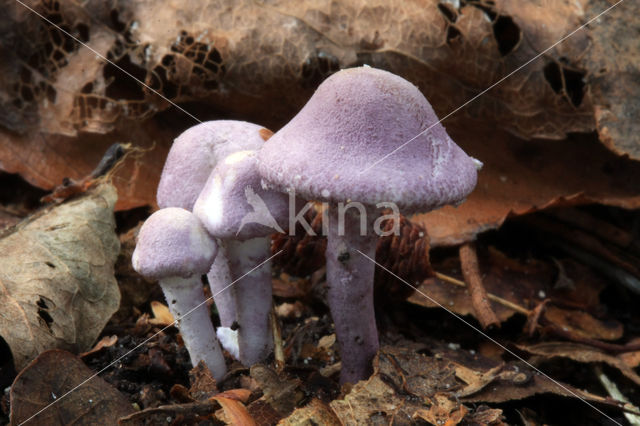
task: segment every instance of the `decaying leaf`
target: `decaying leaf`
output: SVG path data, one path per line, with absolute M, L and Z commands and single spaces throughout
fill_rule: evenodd
M 412 417 L 422 419 L 435 426 L 441 425 L 454 426 L 459 424 L 464 418 L 468 412 L 470 410 L 462 404 L 458 402 L 453 401 L 443 394 L 437 394 L 428 399 L 430 405 L 429 409 L 421 409 L 417 410 Z
M 254 426 L 256 423 L 247 410 L 243 403 L 235 399 L 226 397 L 221 394 L 212 398 L 222 407 L 222 413 L 217 417 L 222 420 L 227 424 L 234 425 L 239 425 Z
M 298 402 L 302 399 L 303 395 L 299 388 L 301 382 L 296 379 L 289 379 L 282 377 L 276 372 L 270 368 L 261 364 L 256 364 L 250 368 L 251 376 L 259 385 L 263 392 L 262 399 L 268 403 L 275 411 L 281 415 L 287 415 L 292 412 Z
M 150 305 L 151 305 L 152 312 L 154 317 L 148 321 L 149 323 L 154 325 L 167 326 L 173 324 L 175 321 L 167 306 L 160 302 L 156 301 L 152 301 Z
M 623 335 L 623 326 L 620 322 L 613 320 L 600 320 L 587 313 L 582 311 L 561 309 L 553 306 L 548 306 L 544 312 L 544 318 L 548 321 L 557 326 L 562 327 L 564 331 L 580 336 L 601 340 L 615 340 L 620 339 Z
M 340 426 L 341 424 L 336 416 L 329 406 L 315 397 L 309 404 L 295 410 L 286 418 L 281 420 L 278 424 L 280 426 L 315 425 Z
M 640 30 L 640 23 L 636 18 L 640 12 L 640 5 L 634 1 L 626 4 L 621 4 L 621 8 L 601 17 L 597 25 L 590 26 L 589 36 L 592 44 L 584 59 L 589 71 L 589 84 L 595 114 L 596 126 L 601 142 L 614 152 L 621 155 L 626 154 L 636 160 L 640 160 L 640 146 L 639 142 L 640 132 L 640 106 L 636 100 L 640 98 L 640 71 L 638 65 L 640 61 L 640 50 L 637 43 L 637 37 L 627 37 L 627 35 Z M 584 12 L 590 14 L 597 10 L 603 10 L 610 5 L 604 0 L 588 1 Z
M 217 383 L 207 366 L 202 361 L 189 372 L 190 387 L 188 392 L 193 399 L 200 401 L 211 397 L 218 393 Z
M 4 307 L 0 320 L 0 333 L 10 346 L 16 368 L 20 369 L 44 350 L 58 348 L 79 352 L 88 350 L 119 305 L 120 295 L 114 275 L 114 265 L 119 249 L 113 210 L 117 195 L 114 186 L 105 183 L 79 198 L 41 211 L 0 235 L 0 250 L 4 255 L 0 257 L 0 306 Z
M 546 140 L 522 140 L 503 132 L 487 127 L 486 123 L 469 122 L 467 128 L 447 128 L 454 140 L 473 156 L 484 161 L 484 167 L 479 173 L 478 184 L 466 201 L 457 207 L 447 206 L 429 213 L 411 216 L 411 220 L 424 225 L 429 233 L 432 247 L 457 244 L 474 239 L 478 233 L 499 227 L 507 218 L 549 208 L 590 203 L 599 203 L 631 209 L 640 207 L 640 196 L 637 183 L 640 179 L 640 162 L 628 161 L 609 152 L 601 146 L 593 135 L 574 135 L 560 143 Z
M 352 0 L 335 4 L 317 0 L 216 1 L 178 10 L 170 2 L 99 3 L 52 5 L 34 0 L 28 4 L 174 102 L 207 100 L 215 109 L 228 109 L 275 120 L 290 116 L 322 78 L 337 69 L 365 62 L 412 77 L 442 113 L 450 111 L 540 52 L 608 6 L 602 1 L 583 1 L 573 4 L 551 1 L 523 7 L 516 1 L 449 3 L 409 1 L 397 4 Z M 13 5 L 5 39 L 24 37 L 32 42 L 12 45 L 18 57 L 29 59 L 24 63 L 13 58 L 3 66 L 12 78 L 3 87 L 8 96 L 3 105 L 12 113 L 3 118 L 4 127 L 20 131 L 34 122 L 49 133 L 73 135 L 79 130 L 102 133 L 112 130 L 119 119 L 138 120 L 168 107 L 167 102 L 133 82 L 113 81 L 124 76 L 111 65 L 95 59 L 94 54 L 20 6 Z M 592 27 L 575 35 L 468 107 L 468 115 L 484 117 L 524 136 L 560 138 L 569 132 L 594 130 L 595 120 L 589 85 L 595 75 L 612 82 L 622 67 L 595 68 L 595 62 L 609 56 L 610 33 L 601 30 L 588 42 Z M 616 27 L 633 14 L 622 7 L 609 13 L 609 27 Z M 617 56 L 633 65 L 634 54 L 620 49 Z M 634 40 L 624 32 L 617 39 Z M 274 103 L 272 94 L 285 98 Z M 259 108 L 269 102 L 270 108 Z
M 44 352 L 29 364 L 16 378 L 11 388 L 11 425 L 20 424 L 51 403 L 55 403 L 30 420 L 28 424 L 37 425 L 70 424 L 93 424 L 116 425 L 119 417 L 127 415 L 134 411 L 133 407 L 126 398 L 111 385 L 99 377 L 94 377 L 75 390 L 75 387 L 94 375 L 93 371 L 86 367 L 82 361 L 71 353 L 61 350 L 50 350 Z M 60 401 L 54 402 L 64 395 Z
M 372 424 L 386 424 L 409 425 L 412 418 L 421 418 L 428 421 L 454 419 L 452 424 L 456 424 L 476 410 L 464 406 L 456 401 L 455 391 L 462 387 L 456 376 L 456 364 L 442 357 L 432 357 L 417 353 L 415 348 L 385 346 L 381 349 L 374 360 L 374 373 L 368 380 L 357 383 L 344 398 L 333 401 L 329 404 L 343 425 L 353 425 L 365 423 Z
M 565 342 L 544 342 L 533 345 L 520 345 L 519 348 L 533 355 L 536 355 L 541 360 L 548 360 L 554 358 L 567 358 L 580 363 L 604 363 L 619 370 L 625 376 L 640 387 L 640 376 L 630 367 L 623 360 L 622 355 L 616 356 L 608 354 L 595 348 L 580 344 Z
M 105 336 L 96 343 L 89 351 L 78 354 L 79 357 L 84 358 L 96 353 L 100 351 L 104 348 L 111 347 L 116 343 L 118 339 L 116 335 L 109 336 Z
M 507 302 L 502 304 L 492 300 L 491 306 L 500 321 L 505 321 L 516 313 L 527 313 L 545 300 L 574 307 L 583 311 L 581 316 L 598 325 L 600 330 L 612 330 L 605 323 L 601 323 L 584 311 L 596 309 L 599 303 L 599 294 L 606 284 L 595 276 L 587 268 L 572 261 L 566 261 L 563 270 L 566 278 L 573 282 L 573 288 L 564 288 L 555 284 L 558 273 L 556 264 L 531 258 L 524 260 L 511 258 L 491 246 L 488 250 L 483 251 L 480 266 L 483 278 L 483 285 L 488 293 L 499 297 Z M 460 315 L 475 315 L 468 290 L 464 287 L 454 285 L 437 278 L 425 280 L 408 300 L 412 303 L 427 307 L 439 306 L 423 295 L 429 296 L 434 301 Z M 459 276 L 457 261 L 445 261 L 435 267 L 440 272 Z M 566 313 L 567 311 L 555 307 L 553 312 Z M 599 339 L 600 334 L 590 336 Z M 520 309 L 514 309 L 510 304 Z

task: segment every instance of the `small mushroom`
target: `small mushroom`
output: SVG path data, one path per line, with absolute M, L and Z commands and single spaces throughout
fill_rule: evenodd
M 326 251 L 327 267 L 328 299 L 340 346 L 342 363 L 341 382 L 354 382 L 365 378 L 371 373 L 371 362 L 379 346 L 373 303 L 374 263 L 366 257 L 374 258 L 377 238 L 372 228 L 379 214 L 378 208 L 395 206 L 406 214 L 430 210 L 451 203 L 460 203 L 475 187 L 478 161 L 471 158 L 451 140 L 426 99 L 413 84 L 391 73 L 368 67 L 361 67 L 339 71 L 322 83 L 309 101 L 293 119 L 265 143 L 259 154 L 259 172 L 270 187 L 283 191 L 292 191 L 306 199 L 322 200 L 329 203 L 328 243 Z
M 203 360 L 217 380 L 222 379 L 226 372 L 225 361 L 212 324 L 200 277 L 209 270 L 217 253 L 217 245 L 214 239 L 210 237 L 197 218 L 190 212 L 181 208 L 166 208 L 157 211 L 148 218 L 140 229 L 136 247 L 132 256 L 132 263 L 135 270 L 146 278 L 158 280 L 162 289 L 170 311 L 176 320 L 184 342 L 194 366 Z
M 173 207 L 180 207 L 191 211 L 196 200 L 214 167 L 228 155 L 241 150 L 259 149 L 265 143 L 262 134 L 265 129 L 261 126 L 248 122 L 228 120 L 206 121 L 186 130 L 175 139 L 165 162 L 157 191 L 157 201 L 160 208 Z M 224 288 L 232 281 L 224 248 L 220 247 L 219 252 L 210 271 L 207 275 L 222 327 L 230 327 L 236 319 L 234 288 Z
M 202 222 L 210 234 L 218 239 L 226 249 L 232 279 L 237 281 L 234 285 L 235 290 L 238 331 L 237 335 L 239 359 L 244 365 L 249 366 L 264 360 L 271 353 L 273 340 L 269 319 L 269 313 L 272 303 L 271 268 L 269 263 L 256 267 L 270 257 L 270 235 L 278 231 L 283 232 L 282 227 L 288 219 L 288 196 L 279 192 L 266 190 L 261 187 L 261 179 L 257 172 L 257 151 L 239 151 L 227 157 L 215 167 L 194 206 L 194 213 Z M 227 330 L 223 330 L 224 335 L 220 338 L 229 339 Z

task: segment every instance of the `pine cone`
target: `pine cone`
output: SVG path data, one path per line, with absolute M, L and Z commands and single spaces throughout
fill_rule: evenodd
M 409 283 L 414 286 L 433 274 L 429 259 L 429 239 L 425 228 L 412 222 L 404 216 L 400 216 L 400 236 L 392 235 L 380 237 L 376 250 L 376 261 Z M 308 276 L 325 265 L 326 237 L 322 236 L 322 216 L 317 209 L 309 209 L 304 217 L 318 236 L 309 236 L 301 225 L 297 224 L 295 235 L 276 234 L 272 242 L 272 252 L 283 251 L 281 255 L 274 258 L 275 265 L 288 274 L 296 276 Z M 376 304 L 382 304 L 404 300 L 414 291 L 408 286 L 378 266 L 376 266 L 374 282 Z M 390 230 L 393 225 L 393 220 L 387 220 L 382 223 L 382 230 Z

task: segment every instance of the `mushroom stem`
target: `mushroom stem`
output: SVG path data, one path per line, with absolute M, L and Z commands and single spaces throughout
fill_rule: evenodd
M 185 345 L 190 355 L 191 362 L 194 367 L 203 360 L 217 381 L 221 380 L 226 372 L 226 364 L 211 321 L 202 286 L 200 275 L 187 278 L 174 277 L 161 279 L 160 284 L 170 311 L 176 320 Z
M 243 241 L 231 240 L 226 241 L 227 254 L 232 278 L 236 280 L 241 277 L 234 285 L 235 289 L 237 320 L 239 325 L 238 332 L 239 360 L 244 366 L 250 366 L 262 361 L 268 356 L 272 349 L 273 341 L 269 318 L 272 301 L 271 266 L 267 263 L 248 274 L 246 273 L 252 269 L 270 256 L 270 236 L 255 238 Z
M 360 235 L 360 217 L 355 208 L 348 209 L 342 215 L 336 203 L 329 205 L 329 216 L 328 239 L 326 252 L 327 266 L 328 301 L 334 323 L 340 350 L 342 365 L 340 381 L 354 383 L 369 376 L 372 370 L 371 363 L 379 347 L 373 300 L 373 284 L 375 264 L 360 254 L 357 250 L 375 259 L 376 240 L 372 225 L 375 219 L 375 210 L 371 208 L 366 209 L 366 235 Z M 344 232 L 341 228 L 340 223 L 344 223 Z
M 231 328 L 236 319 L 236 307 L 235 284 L 228 287 L 232 282 L 226 251 L 225 241 L 218 241 L 218 253 L 214 262 L 207 276 L 209 284 L 218 313 L 221 327 Z

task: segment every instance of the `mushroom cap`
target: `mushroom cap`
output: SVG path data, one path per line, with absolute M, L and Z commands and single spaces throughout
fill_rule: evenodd
M 178 277 L 187 278 L 195 274 L 200 275 L 208 272 L 216 256 L 218 248 L 216 242 L 206 231 L 195 215 L 184 209 L 171 207 L 156 211 L 145 221 L 139 232 L 136 247 L 132 256 L 132 263 L 135 270 L 147 278 L 156 280 L 169 277 Z
M 245 240 L 269 235 L 288 227 L 288 216 L 289 210 L 287 194 L 271 190 L 266 190 L 262 187 L 261 178 L 257 170 L 257 151 L 239 151 L 228 156 L 217 165 L 211 173 L 193 208 L 193 212 L 201 221 L 211 235 L 217 238 Z
M 438 120 L 431 106 L 415 85 L 400 77 L 385 71 L 368 67 L 360 67 L 338 71 L 322 83 L 307 103 L 295 117 L 265 143 L 259 154 L 259 172 L 271 187 L 284 191 L 294 190 L 304 198 L 336 202 L 350 200 L 370 204 L 391 201 L 406 212 L 425 211 L 447 204 L 461 202 L 476 186 L 478 161 L 473 159 L 454 143 Z M 433 125 L 424 135 L 419 133 Z M 367 168 L 381 159 L 374 167 Z
M 250 149 L 258 149 L 263 145 L 264 141 L 260 134 L 263 127 L 249 122 L 225 120 L 203 122 L 186 130 L 175 139 L 167 157 L 161 176 L 157 191 L 157 200 L 159 207 L 179 207 L 191 210 L 211 171 L 219 161 L 233 152 Z

